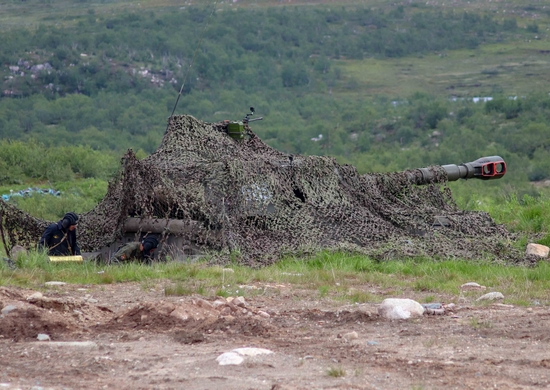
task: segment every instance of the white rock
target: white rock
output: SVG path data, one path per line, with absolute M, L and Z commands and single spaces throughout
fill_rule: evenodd
M 549 256 L 550 248 L 547 246 L 533 243 L 529 243 L 527 246 L 526 251 L 526 255 L 535 255 L 542 258 L 546 258 Z
M 227 352 L 217 357 L 216 361 L 221 365 L 239 365 L 245 360 L 242 356 L 237 353 L 233 352 Z
M 26 298 L 27 301 L 36 300 L 38 300 L 42 298 L 43 296 L 44 295 L 40 292 L 35 292 Z
M 504 299 L 504 297 L 502 293 L 498 292 L 490 292 L 478 298 L 476 301 L 489 300 Z
M 233 351 L 230 352 L 239 354 L 241 356 L 256 356 L 264 354 L 269 354 L 274 353 L 268 349 L 258 348 L 244 347 L 246 348 L 240 348 L 232 350 Z
M 50 341 L 51 339 L 49 335 L 45 334 L 38 334 L 37 339 L 40 341 Z
M 55 281 L 50 281 L 45 283 L 45 286 L 62 286 L 67 284 L 65 282 Z
M 347 333 L 342 336 L 344 339 L 350 341 L 348 340 L 358 339 L 358 333 L 354 331 Z
M 417 316 L 422 316 L 424 312 L 424 307 L 419 303 L 415 301 L 410 299 L 405 299 L 389 298 L 384 300 L 381 304 L 378 309 L 378 314 L 383 317 L 389 319 L 406 319 Z
M 241 307 L 245 307 L 246 306 L 246 302 L 243 296 L 241 296 L 234 298 L 231 302 L 237 306 Z
M 484 286 L 482 286 L 477 283 L 473 282 L 469 282 L 462 285 L 461 284 L 461 289 L 466 290 L 484 290 L 487 288 Z
M 243 348 L 238 348 L 233 350 L 229 352 L 224 353 L 216 358 L 217 362 L 221 365 L 239 365 L 243 362 L 245 357 L 254 357 L 260 355 L 270 354 L 274 352 L 269 350 L 261 348 L 254 348 L 247 347 Z
M 258 311 L 257 314 L 262 317 L 265 318 L 270 318 L 270 314 L 266 313 L 268 312 L 262 311 Z

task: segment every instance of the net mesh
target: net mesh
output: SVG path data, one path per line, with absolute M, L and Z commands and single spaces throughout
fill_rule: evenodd
M 131 150 L 123 156 L 119 173 L 110 183 L 105 198 L 92 210 L 81 215 L 78 231 L 78 240 L 83 251 L 94 251 L 120 240 L 127 217 L 183 221 L 189 228 L 176 234 L 167 229 L 162 233 L 161 241 L 168 235 L 179 234 L 205 252 L 214 253 L 217 261 L 227 261 L 231 256 L 250 266 L 267 265 L 286 255 L 309 254 L 323 249 L 351 251 L 382 259 L 423 256 L 439 259 L 476 259 L 487 258 L 505 263 L 517 263 L 525 260 L 520 252 L 510 244 L 511 236 L 504 227 L 495 223 L 487 213 L 460 210 L 453 200 L 450 189 L 446 185 L 446 173 L 440 166 L 429 167 L 434 179 L 425 185 L 413 185 L 411 178 L 421 174 L 416 170 L 385 174 L 359 174 L 353 166 L 339 164 L 331 157 L 291 155 L 282 153 L 268 146 L 245 124 L 246 137 L 242 140 L 236 140 L 227 135 L 227 123 L 204 123 L 190 116 L 173 116 L 158 151 L 140 161 Z M 27 247 L 35 246 L 48 222 L 33 217 L 3 201 L 0 205 L 2 237 L 8 249 L 17 244 Z

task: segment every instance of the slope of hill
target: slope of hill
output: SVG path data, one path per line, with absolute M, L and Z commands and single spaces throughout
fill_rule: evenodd
M 266 119 L 253 129 L 270 145 L 284 152 L 335 156 L 340 161 L 356 164 L 361 172 L 397 170 L 421 166 L 468 161 L 487 154 L 499 154 L 509 160 L 514 183 L 550 178 L 550 162 L 547 156 L 550 109 L 548 101 L 550 54 L 547 50 L 549 12 L 542 6 L 516 1 L 494 3 L 458 1 L 448 4 L 414 2 L 392 5 L 385 2 L 318 1 L 300 2 L 250 1 L 208 3 L 204 8 L 187 3 L 113 1 L 109 2 L 43 1 L 2 4 L 4 17 L 13 17 L 17 24 L 6 23 L 0 55 L 1 90 L 0 109 L 0 136 L 14 140 L 35 139 L 49 147 L 83 145 L 93 149 L 122 151 L 130 147 L 148 154 L 157 148 L 183 83 L 183 91 L 176 113 L 186 113 L 207 121 L 242 118 L 251 104 Z

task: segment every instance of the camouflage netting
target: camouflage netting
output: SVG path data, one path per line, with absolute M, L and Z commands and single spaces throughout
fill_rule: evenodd
M 288 155 L 272 149 L 264 143 L 245 125 L 247 137 L 238 142 L 227 135 L 227 124 L 201 122 L 190 116 L 177 116 L 172 118 L 161 145 L 155 153 L 139 162 L 131 150 L 124 156 L 119 176 L 112 180 L 105 198 L 91 211 L 81 215 L 78 238 L 83 251 L 94 251 L 111 244 L 121 237 L 127 217 L 152 218 L 183 221 L 188 228 L 179 234 L 201 250 L 214 252 L 221 261 L 229 259 L 229 253 L 240 253 L 243 263 L 251 265 L 270 264 L 286 254 L 303 254 L 323 249 L 346 250 L 367 254 L 380 259 L 416 256 L 426 256 L 443 259 L 456 258 L 476 259 L 489 258 L 508 263 L 522 262 L 522 255 L 508 243 L 510 236 L 504 227 L 496 224 L 487 213 L 462 211 L 455 205 L 450 191 L 446 186 L 446 173 L 439 167 L 430 167 L 435 179 L 424 186 L 411 185 L 411 178 L 419 173 L 414 170 L 390 174 L 359 174 L 353 166 L 337 164 L 331 157 Z M 3 202 L 0 206 L 2 234 L 8 248 L 18 244 L 28 247 L 35 246 L 46 224 Z M 165 230 L 162 240 L 171 232 Z

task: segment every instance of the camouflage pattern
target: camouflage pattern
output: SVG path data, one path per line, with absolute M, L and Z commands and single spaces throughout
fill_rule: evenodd
M 287 255 L 305 256 L 320 250 L 335 250 L 363 254 L 380 260 L 413 257 L 427 257 L 437 259 L 488 259 L 501 263 L 520 263 L 525 261 L 524 253 L 514 246 L 511 234 L 484 212 L 459 210 L 449 189 L 446 185 L 447 173 L 439 166 L 428 167 L 432 180 L 427 185 L 419 186 L 412 184 L 410 178 L 416 171 L 408 171 L 384 174 L 359 174 L 354 166 L 338 164 L 332 157 L 289 155 L 269 147 L 245 124 L 245 138 L 236 141 L 227 134 L 227 123 L 204 123 L 190 116 L 173 116 L 170 121 L 160 146 L 155 153 L 140 161 L 130 149 L 123 158 L 120 172 L 110 183 L 106 196 L 93 210 L 80 215 L 78 240 L 83 251 L 91 252 L 111 245 L 122 237 L 124 224 L 128 217 L 184 221 L 194 228 L 187 232 L 171 233 L 168 228 L 158 237 L 161 244 L 168 235 L 179 234 L 183 240 L 209 254 L 213 262 L 222 263 L 237 259 L 244 265 L 259 266 L 270 264 Z M 4 202 L 0 202 L 0 232 L 8 250 L 16 243 L 28 247 L 37 242 L 47 222 L 34 218 Z M 140 239 L 147 231 L 138 231 L 135 239 Z M 438 223 L 443 216 L 445 223 Z
M 121 247 L 113 256 L 111 262 L 116 259 L 116 262 L 122 262 L 136 260 L 142 261 L 144 258 L 143 253 L 140 249 L 141 242 L 130 242 Z

